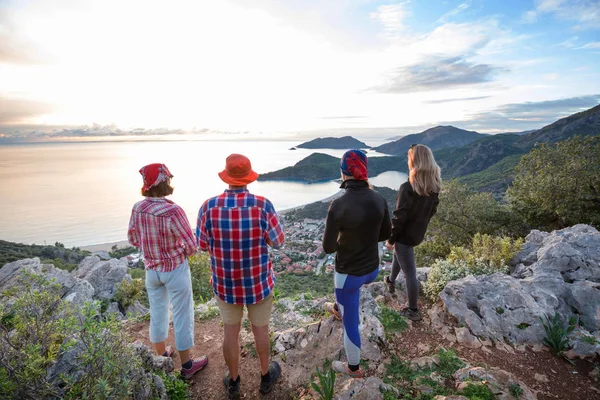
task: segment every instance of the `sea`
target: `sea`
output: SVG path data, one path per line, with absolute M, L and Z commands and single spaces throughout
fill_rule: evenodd
M 184 208 L 194 230 L 198 209 L 205 200 L 222 192 L 227 187 L 216 174 L 224 168 L 226 157 L 232 153 L 244 154 L 251 160 L 253 169 L 259 173 L 271 172 L 292 165 L 316 151 L 340 157 L 345 150 L 321 149 L 290 149 L 302 142 L 281 140 L 185 139 L 133 140 L 35 143 L 0 145 L 0 180 L 3 193 L 0 197 L 0 239 L 27 244 L 52 244 L 60 242 L 69 247 L 125 241 L 131 209 L 134 203 L 142 199 L 140 192 L 142 181 L 138 169 L 147 164 L 157 162 L 165 163 L 173 174 L 174 194 L 169 198 Z M 257 181 L 248 186 L 250 192 L 270 198 L 277 211 L 284 210 L 327 198 L 339 192 L 339 182 L 331 181 L 308 184 L 300 181 Z M 386 172 L 369 179 L 375 185 L 397 189 L 408 177 L 401 172 Z M 385 156 L 368 150 L 369 157 Z

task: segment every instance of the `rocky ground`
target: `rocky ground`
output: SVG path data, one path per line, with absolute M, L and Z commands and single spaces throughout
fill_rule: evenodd
M 579 225 L 550 233 L 532 231 L 513 263 L 512 273 L 468 277 L 447 283 L 436 304 L 420 304 L 424 319 L 414 323 L 400 319 L 395 311 L 405 300 L 400 279 L 397 297 L 391 296 L 381 282 L 365 286 L 361 291 L 360 321 L 363 367 L 367 372 L 367 379 L 351 379 L 338 375 L 335 387 L 336 399 L 432 398 L 437 394 L 463 394 L 482 384 L 499 399 L 600 399 L 600 233 L 591 226 Z M 323 368 L 330 361 L 344 359 L 341 323 L 324 311 L 324 303 L 332 298 L 315 299 L 303 295 L 295 299 L 276 299 L 272 320 L 272 353 L 283 369 L 282 379 L 268 399 L 317 399 L 310 385 L 317 368 Z M 62 298 L 77 307 L 96 299 L 106 306 L 104 312 L 118 315 L 133 340 L 149 346 L 147 309 L 137 302 L 126 307 L 117 302 L 117 288 L 131 281 L 125 260 L 101 260 L 97 257 L 86 257 L 73 272 L 63 271 L 34 259 L 16 261 L 0 269 L 0 294 L 8 289 L 21 287 L 26 274 L 41 274 L 57 282 Z M 209 366 L 191 381 L 190 394 L 193 399 L 224 399 L 223 375 L 225 371 L 221 345 L 222 326 L 213 300 L 196 308 L 196 355 L 208 354 Z M 241 366 L 242 388 L 247 399 L 260 398 L 258 364 L 248 320 L 244 320 L 241 338 Z M 574 330 L 567 336 L 570 350 L 559 356 L 553 354 L 542 344 L 546 335 L 541 317 L 560 314 L 565 322 L 572 319 Z M 135 351 L 145 354 L 147 375 L 156 381 L 152 371 L 169 371 L 174 367 L 170 359 L 151 357 L 143 346 Z M 57 365 L 75 363 L 73 357 L 66 353 L 60 355 Z M 428 269 L 420 268 L 417 276 L 421 283 L 427 279 Z M 135 398 L 151 398 L 150 389 Z M 175 356 L 174 366 L 180 368 L 179 360 Z M 171 331 L 170 344 L 174 343 Z
M 427 356 L 435 356 L 440 348 L 455 350 L 458 356 L 474 367 L 481 367 L 484 374 L 493 375 L 495 368 L 513 375 L 515 381 L 521 381 L 521 388 L 529 388 L 536 399 L 600 399 L 600 387 L 594 367 L 599 365 L 599 359 L 578 360 L 569 363 L 565 358 L 553 355 L 543 346 L 522 346 L 515 348 L 508 346 L 486 344 L 477 348 L 465 343 L 457 343 L 456 336 L 452 338 L 435 327 L 429 314 L 436 318 L 437 307 L 423 302 L 422 308 L 427 315 L 422 321 L 410 323 L 407 330 L 389 336 L 379 355 L 373 355 L 374 349 L 367 350 L 366 357 L 377 360 L 365 360 L 367 377 L 386 378 L 386 365 L 390 363 L 393 355 L 403 360 L 421 362 Z M 319 347 L 330 354 L 337 340 L 341 351 L 341 336 L 332 333 L 332 344 L 324 343 L 327 339 L 317 337 L 318 346 L 309 338 L 303 348 L 301 342 L 296 352 L 291 348 L 286 350 L 289 356 L 282 360 L 281 353 L 274 349 L 274 358 L 280 362 L 283 370 L 282 379 L 273 393 L 265 397 L 272 399 L 316 399 L 315 394 L 308 386 L 316 365 L 322 365 L 326 357 L 319 353 Z M 222 355 L 222 327 L 217 316 L 206 320 L 195 322 L 196 354 L 208 354 L 210 362 L 208 367 L 192 380 L 190 388 L 191 399 L 225 399 L 222 378 L 226 368 Z M 241 352 L 241 364 L 242 390 L 246 399 L 262 398 L 258 392 L 259 379 L 257 358 L 251 344 L 251 335 L 247 329 L 242 329 Z M 128 329 L 133 338 L 140 340 L 149 345 L 147 321 L 130 325 Z M 332 327 L 336 333 L 341 333 L 341 323 L 328 315 L 322 315 L 316 324 L 326 331 Z M 404 299 L 401 292 L 398 297 L 379 295 L 377 304 L 397 310 Z M 336 395 L 342 398 L 348 395 L 348 382 L 339 375 Z M 419 388 L 403 382 L 393 382 L 399 387 L 406 387 L 415 398 L 421 393 Z M 384 293 L 381 283 L 372 285 L 371 292 Z M 363 347 L 369 342 L 363 330 Z M 175 357 L 175 367 L 180 368 L 179 359 Z M 169 341 L 174 342 L 173 334 L 171 330 Z M 320 299 L 313 301 L 317 304 L 322 303 Z M 343 352 L 339 356 L 344 359 Z

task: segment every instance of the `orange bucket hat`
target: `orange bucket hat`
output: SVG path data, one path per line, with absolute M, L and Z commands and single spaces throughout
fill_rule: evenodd
M 253 182 L 258 178 L 259 174 L 252 170 L 251 162 L 248 158 L 240 154 L 232 154 L 226 158 L 226 165 L 224 170 L 218 173 L 219 177 L 226 183 L 235 186 L 244 186 Z

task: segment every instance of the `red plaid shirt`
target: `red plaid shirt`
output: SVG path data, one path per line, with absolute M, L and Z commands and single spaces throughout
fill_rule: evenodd
M 158 198 L 146 197 L 145 199 L 136 203 L 133 207 L 129 224 L 128 239 L 131 244 L 139 248 L 142 252 L 146 269 L 151 269 L 161 272 L 171 272 L 184 261 L 186 257 L 196 253 L 197 247 L 195 239 L 185 212 L 173 202 L 164 198 Z
M 247 189 L 226 190 L 222 195 L 207 200 L 199 210 L 196 233 L 200 250 L 209 251 L 211 257 L 212 273 L 211 281 L 215 292 L 223 301 L 232 304 L 256 304 L 269 295 L 274 285 L 275 279 L 269 254 L 268 245 L 277 248 L 284 244 L 284 232 L 276 212 L 271 202 L 263 197 L 250 194 Z

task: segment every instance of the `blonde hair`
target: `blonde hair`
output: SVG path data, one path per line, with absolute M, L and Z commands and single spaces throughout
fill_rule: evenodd
M 427 196 L 433 193 L 440 193 L 442 184 L 440 168 L 435 161 L 432 151 L 425 145 L 418 144 L 411 146 L 408 152 L 409 180 L 415 192 L 421 196 Z

